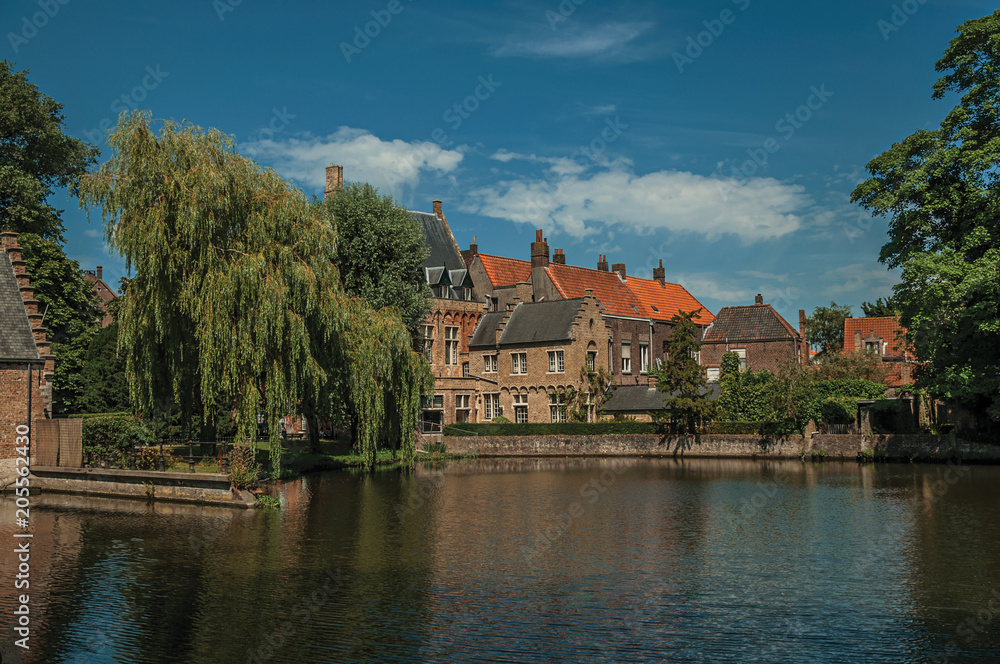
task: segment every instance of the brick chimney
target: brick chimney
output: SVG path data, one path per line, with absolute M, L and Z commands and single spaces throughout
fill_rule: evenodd
M 608 272 L 609 270 L 608 264 L 606 259 L 606 255 L 599 255 L 597 266 L 598 271 Z
M 469 250 L 470 254 L 474 256 L 478 254 L 477 236 L 474 235 L 472 243 L 470 245 Z
M 96 269 L 96 277 L 98 280 L 102 280 L 102 266 L 97 264 Z
M 611 266 L 612 271 L 617 272 L 622 279 L 626 279 L 626 263 L 618 263 Z
M 755 305 L 763 305 L 763 301 L 762 294 L 757 294 L 755 298 Z
M 445 220 L 444 213 L 443 215 L 442 201 L 438 200 L 434 200 L 432 204 L 433 206 L 433 212 L 438 219 Z
M 337 193 L 343 189 L 343 167 L 339 165 L 335 165 L 331 164 L 326 167 L 326 187 L 324 193 L 324 201 L 331 199 Z
M 806 366 L 810 363 L 809 346 L 806 337 L 806 314 L 804 309 L 799 309 L 799 332 L 801 339 L 801 365 Z
M 552 262 L 556 264 L 565 265 L 565 257 L 564 253 L 562 249 L 555 249 L 552 258 Z
M 862 335 L 860 330 L 854 330 L 854 351 L 861 351 L 863 347 L 862 340 Z
M 665 285 L 665 270 L 662 263 L 662 258 L 659 261 L 659 266 L 653 269 L 653 279 L 657 281 L 662 285 Z
M 543 231 L 539 228 L 536 232 L 536 239 L 531 245 L 531 263 L 532 269 L 539 267 L 548 267 L 549 263 L 549 250 L 547 242 L 543 237 Z

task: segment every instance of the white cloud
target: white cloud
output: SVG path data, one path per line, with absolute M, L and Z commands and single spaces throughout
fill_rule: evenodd
M 240 149 L 246 155 L 274 168 L 284 177 L 293 179 L 300 186 L 307 190 L 322 190 L 325 185 L 325 167 L 332 163 L 344 166 L 344 179 L 350 181 L 364 181 L 395 193 L 402 187 L 415 187 L 423 173 L 447 174 L 455 170 L 464 157 L 462 151 L 445 149 L 436 143 L 428 141 L 383 140 L 365 130 L 345 126 L 324 137 L 303 136 L 279 140 L 265 140 L 241 144 Z
M 704 235 L 708 240 L 731 234 L 747 242 L 778 238 L 802 227 L 804 217 L 817 213 L 814 202 L 800 185 L 787 184 L 771 178 L 751 178 L 740 186 L 723 178 L 703 176 L 684 171 L 664 170 L 641 175 L 635 175 L 627 161 L 616 161 L 591 170 L 571 160 L 541 158 L 502 152 L 501 160 L 508 162 L 520 158 L 530 162 L 548 163 L 550 167 L 544 176 L 511 180 L 473 190 L 461 208 L 465 211 L 548 229 L 560 230 L 578 239 L 614 228 L 633 233 L 649 233 L 661 230 Z M 574 163 L 578 168 L 569 168 L 564 162 Z
M 821 279 L 821 283 L 829 284 L 821 291 L 822 295 L 832 298 L 849 294 L 876 292 L 891 293 L 891 287 L 900 281 L 898 272 L 892 272 L 883 267 L 869 263 L 856 263 L 835 268 L 826 272 Z
M 630 43 L 655 25 L 650 22 L 629 22 L 625 23 L 609 23 L 588 28 L 577 25 L 553 26 L 553 31 L 538 38 L 526 38 L 508 41 L 494 51 L 494 55 L 501 57 L 580 58 L 607 58 L 631 60 L 640 59 L 643 54 Z

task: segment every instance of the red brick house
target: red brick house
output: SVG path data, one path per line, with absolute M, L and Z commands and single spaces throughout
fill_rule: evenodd
M 862 318 L 846 318 L 844 324 L 844 353 L 866 351 L 877 354 L 881 360 L 886 371 L 886 385 L 892 387 L 914 383 L 913 369 L 919 362 L 906 341 L 907 330 L 899 324 L 898 317 L 864 317 Z
M 91 284 L 100 301 L 100 308 L 104 313 L 101 322 L 102 327 L 106 327 L 113 322 L 113 318 L 108 312 L 108 305 L 119 297 L 114 291 L 103 279 L 103 270 L 102 266 L 98 265 L 95 270 L 85 270 L 83 274 L 84 280 Z
M 51 416 L 51 384 L 54 368 L 54 360 L 42 321 L 43 315 L 38 309 L 38 302 L 18 246 L 16 233 L 0 233 L 0 359 L 0 487 L 14 480 L 17 454 L 15 441 L 17 426 Z
M 758 294 L 754 305 L 724 307 L 717 314 L 712 325 L 705 331 L 699 360 L 705 368 L 709 382 L 718 381 L 722 357 L 725 352 L 734 351 L 740 356 L 742 369 L 778 371 L 785 363 L 808 364 L 809 357 L 804 328 L 805 312 L 800 310 L 800 330 L 796 330 L 769 304 L 764 304 L 762 295 Z

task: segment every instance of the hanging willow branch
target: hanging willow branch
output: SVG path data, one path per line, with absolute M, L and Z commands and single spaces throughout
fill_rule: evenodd
M 89 210 L 100 206 L 107 243 L 136 271 L 120 313 L 119 349 L 126 359 L 129 391 L 142 412 L 149 413 L 169 402 L 178 404 L 186 417 L 200 410 L 232 409 L 240 438 L 254 435 L 259 415 L 270 424 L 272 465 L 277 471 L 280 455 L 277 420 L 299 408 L 304 402 L 330 405 L 338 396 L 347 398 L 359 416 L 359 443 L 368 468 L 374 464 L 376 446 L 391 445 L 412 456 L 413 435 L 423 369 L 396 310 L 372 312 L 365 302 L 345 297 L 334 263 L 336 235 L 321 206 L 310 205 L 304 195 L 277 175 L 236 153 L 233 139 L 217 131 L 165 121 L 158 136 L 152 133 L 148 113 L 123 113 L 108 142 L 114 153 L 109 161 L 80 181 L 81 204 Z

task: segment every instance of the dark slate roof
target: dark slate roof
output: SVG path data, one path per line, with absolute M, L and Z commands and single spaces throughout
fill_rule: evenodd
M 504 312 L 491 312 L 482 316 L 479 321 L 469 342 L 469 347 L 484 346 L 495 346 L 496 342 L 495 332 L 499 324 L 503 317 Z
M 724 307 L 717 313 L 713 325 L 706 330 L 704 341 L 709 343 L 740 342 L 785 339 L 793 339 L 799 335 L 769 304 Z
M 607 412 L 643 412 L 660 410 L 664 409 L 663 400 L 674 395 L 660 392 L 655 388 L 644 385 L 625 385 L 615 387 L 613 393 L 603 405 L 602 409 Z M 714 400 L 718 398 L 720 391 L 720 386 L 715 382 L 702 388 L 702 394 L 707 394 L 709 399 Z
M 424 267 L 439 267 L 443 266 L 449 270 L 465 270 L 466 266 L 446 224 L 434 214 L 430 213 L 410 211 L 411 216 L 420 223 L 426 243 L 430 252 L 423 264 Z
M 16 277 L 9 255 L 0 249 L 0 358 L 10 360 L 38 360 L 39 356 Z
M 513 310 L 500 338 L 500 345 L 563 341 L 572 340 L 572 325 L 583 301 L 582 297 L 568 300 L 556 300 L 518 304 Z M 482 317 L 470 341 L 470 346 L 495 346 L 495 332 L 505 312 L 491 312 Z

